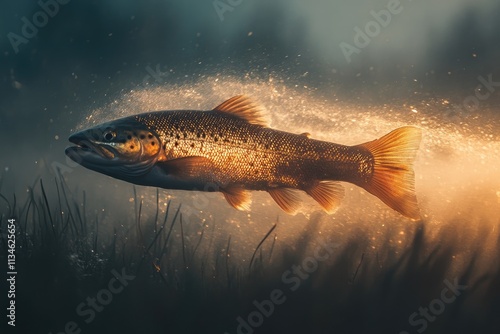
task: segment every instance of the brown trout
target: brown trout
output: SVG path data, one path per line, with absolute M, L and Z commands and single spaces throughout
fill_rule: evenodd
M 344 194 L 343 188 L 339 181 L 352 183 L 363 188 L 403 215 L 412 219 L 419 219 L 420 215 L 414 188 L 414 174 L 412 165 L 421 140 L 421 129 L 408 126 L 399 128 L 376 140 L 353 146 L 348 146 L 311 139 L 309 134 L 294 134 L 269 128 L 259 107 L 245 96 L 235 96 L 209 111 L 179 110 L 160 111 L 140 114 L 111 121 L 71 135 L 69 141 L 77 145 L 66 149 L 66 155 L 86 168 L 135 184 L 173 189 L 221 192 L 230 205 L 241 210 L 249 209 L 251 190 L 267 191 L 279 206 L 286 212 L 292 214 L 297 212 L 301 203 L 299 192 L 304 191 L 319 203 L 326 212 L 331 213 L 337 208 Z

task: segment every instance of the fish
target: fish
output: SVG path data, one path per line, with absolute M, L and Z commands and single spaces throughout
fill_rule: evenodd
M 270 128 L 264 110 L 250 98 L 244 95 L 237 95 L 210 110 L 174 110 L 147 112 L 110 121 L 73 134 L 69 137 L 69 141 L 76 145 L 66 148 L 65 154 L 79 164 L 91 170 L 138 185 L 180 190 L 220 192 L 231 206 L 240 210 L 250 210 L 251 191 L 266 191 L 281 209 L 290 214 L 296 214 L 302 205 L 301 192 L 310 195 L 329 215 L 337 210 L 345 193 L 342 182 L 347 182 L 360 187 L 378 198 L 389 207 L 410 219 L 417 220 L 421 218 L 415 191 L 415 178 L 413 165 L 422 137 L 421 130 L 413 126 L 403 126 L 375 140 L 351 146 L 313 139 L 309 133 L 296 134 Z

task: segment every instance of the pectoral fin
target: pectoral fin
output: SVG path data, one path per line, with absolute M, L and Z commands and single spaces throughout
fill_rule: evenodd
M 276 188 L 267 190 L 268 192 L 274 200 L 280 207 L 282 209 L 289 214 L 296 214 L 301 205 L 300 196 L 296 190 L 288 188 Z
M 250 209 L 251 200 L 251 196 L 250 192 L 242 188 L 238 187 L 232 187 L 219 190 L 222 192 L 225 198 L 230 205 L 239 210 L 246 211 Z
M 320 204 L 327 213 L 333 213 L 339 206 L 341 201 L 344 196 L 344 189 L 339 182 L 329 181 L 320 181 L 308 189 L 305 190 L 310 196 Z
M 189 157 L 179 158 L 156 163 L 168 174 L 177 176 L 177 177 L 186 179 L 198 176 L 204 172 L 208 169 L 212 167 L 212 162 L 207 158 L 199 156 L 191 156 Z

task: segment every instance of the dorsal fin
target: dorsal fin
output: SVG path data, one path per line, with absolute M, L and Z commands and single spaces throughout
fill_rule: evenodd
M 246 121 L 251 124 L 263 126 L 268 126 L 268 123 L 265 117 L 264 118 L 263 110 L 249 98 L 243 95 L 239 95 L 231 98 L 213 109 L 215 111 L 227 113 L 240 118 Z

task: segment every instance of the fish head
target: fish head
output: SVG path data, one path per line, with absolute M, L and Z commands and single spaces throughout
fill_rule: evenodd
M 73 160 L 83 166 L 90 169 L 113 177 L 127 180 L 128 178 L 143 175 L 149 172 L 159 158 L 161 151 L 161 142 L 157 133 L 133 117 L 128 117 L 121 119 L 101 124 L 91 128 L 75 133 L 69 137 L 69 141 L 77 145 L 66 148 L 66 154 Z

